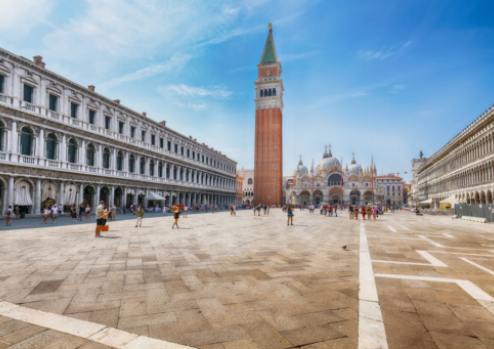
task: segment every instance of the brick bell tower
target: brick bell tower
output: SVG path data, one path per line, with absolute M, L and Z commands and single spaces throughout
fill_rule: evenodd
M 283 83 L 281 79 L 281 65 L 277 58 L 273 36 L 272 24 L 268 25 L 269 30 L 260 62 L 258 66 L 258 76 L 255 83 L 256 91 L 255 152 L 254 181 L 254 204 L 281 205 L 283 196 L 282 179 L 282 120 L 283 98 Z

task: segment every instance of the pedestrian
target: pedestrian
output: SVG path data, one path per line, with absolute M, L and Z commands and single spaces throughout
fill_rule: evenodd
M 349 205 L 349 218 L 352 219 L 354 218 L 354 214 L 353 210 L 354 212 L 354 207 L 351 205 Z
M 55 203 L 51 208 L 51 212 L 50 216 L 52 219 L 52 221 L 55 221 L 57 217 L 58 213 L 58 207 Z
M 104 204 L 106 203 L 104 201 L 100 201 L 100 202 L 96 209 L 96 221 L 95 238 L 97 238 L 101 237 L 101 232 L 106 224 L 108 212 L 105 208 Z
M 51 211 L 49 207 L 47 206 L 45 206 L 43 210 L 42 217 L 42 223 L 47 224 L 48 222 L 48 218 L 50 217 L 51 213 Z
M 5 222 L 6 226 L 10 226 L 12 223 L 13 210 L 11 205 L 10 204 L 5 212 Z
M 187 205 L 185 205 L 183 207 L 184 217 L 185 219 L 188 215 L 188 209 L 189 209 Z
M 167 212 L 167 208 L 166 205 L 163 205 L 162 213 L 164 217 L 165 215 L 166 217 Z
M 136 218 L 136 223 L 135 227 L 142 227 L 142 223 L 144 216 L 145 212 L 143 207 L 140 205 L 138 207 L 135 212 Z
M 371 218 L 372 212 L 372 208 L 369 204 L 366 208 L 366 211 L 368 220 L 372 219 Z
M 72 218 L 72 219 L 74 223 L 77 219 L 77 209 L 74 203 L 73 205 L 71 205 L 69 210 L 71 218 Z
M 84 214 L 85 210 L 84 202 L 82 202 L 79 206 L 79 214 L 78 218 L 80 222 L 81 221 Z
M 334 203 L 333 210 L 335 217 L 339 217 L 338 216 L 337 209 L 338 211 L 338 206 L 339 205 L 335 204 Z
M 358 205 L 355 205 L 354 210 L 354 216 L 355 220 L 358 220 L 359 213 L 359 209 Z
M 367 219 L 366 218 L 366 209 L 364 205 L 362 205 L 361 208 L 361 212 L 363 220 Z
M 88 203 L 85 208 L 85 217 L 88 218 L 89 218 L 91 211 L 91 207 Z
M 179 222 L 180 213 L 180 209 L 178 205 L 174 205 L 172 208 L 173 218 L 174 218 L 174 222 L 172 226 L 172 229 L 176 228 L 179 229 L 178 220 Z
M 378 207 L 374 206 L 372 208 L 372 214 L 373 220 L 376 220 L 377 216 L 377 208 Z
M 292 225 L 293 227 L 293 219 L 294 215 L 292 203 L 287 206 L 287 225 Z

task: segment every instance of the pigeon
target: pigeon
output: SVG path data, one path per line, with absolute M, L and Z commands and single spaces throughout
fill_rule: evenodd
M 349 251 L 347 245 L 343 245 L 342 248 L 343 250 L 348 251 Z

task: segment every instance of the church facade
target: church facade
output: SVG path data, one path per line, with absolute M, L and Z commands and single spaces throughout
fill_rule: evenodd
M 350 164 L 345 166 L 332 154 L 331 147 L 327 146 L 320 162 L 316 167 L 312 166 L 310 170 L 304 165 L 301 158 L 292 177 L 288 178 L 285 182 L 285 199 L 286 203 L 303 206 L 314 205 L 316 206 L 327 203 L 342 205 L 358 205 L 375 203 L 377 190 L 376 183 L 377 172 L 373 159 L 369 167 L 365 168 L 355 160 L 354 155 Z

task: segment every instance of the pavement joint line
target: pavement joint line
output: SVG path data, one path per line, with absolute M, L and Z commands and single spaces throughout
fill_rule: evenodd
M 449 266 L 437 258 L 433 256 L 428 252 L 423 250 L 416 250 L 417 253 L 429 263 L 413 262 L 402 261 L 384 260 L 372 260 L 373 263 L 386 263 L 390 264 L 407 265 L 426 266 L 439 267 L 447 267 Z
M 494 271 L 477 263 L 472 261 L 469 259 L 465 257 L 460 257 L 460 259 L 478 268 L 479 269 L 484 271 L 493 276 L 494 276 Z
M 358 331 L 358 349 L 388 349 L 388 345 L 386 335 L 381 308 L 379 302 L 376 285 L 368 243 L 364 223 L 360 221 L 360 237 L 359 260 L 359 308 Z
M 418 235 L 419 238 L 425 241 L 426 241 L 436 247 L 442 248 L 446 247 L 445 246 L 429 238 L 424 236 L 425 235 Z
M 78 337 L 94 342 L 120 349 L 195 349 L 187 346 L 156 339 L 131 333 L 103 325 L 58 314 L 51 313 L 25 307 L 4 301 L 0 301 L 0 315 L 6 317 L 63 333 L 69 334 Z
M 490 258 L 494 258 L 494 254 L 481 254 L 469 253 L 457 252 L 443 251 L 433 250 L 429 250 L 429 252 L 441 254 L 455 255 L 468 256 L 483 257 Z
M 391 232 L 396 233 L 397 233 L 397 231 L 393 226 L 389 225 L 387 225 L 387 227 Z
M 442 233 L 443 236 L 450 239 L 454 239 L 456 238 L 452 235 L 448 233 Z
M 494 315 L 494 298 L 471 281 L 462 279 L 446 278 L 442 277 L 420 276 L 415 275 L 393 274 L 386 274 L 376 273 L 375 277 L 406 280 L 427 281 L 432 282 L 453 283 L 461 288 L 487 310 Z

